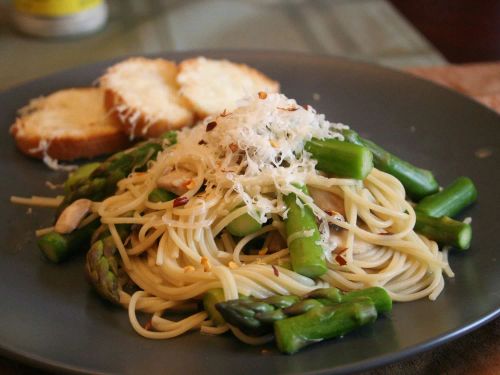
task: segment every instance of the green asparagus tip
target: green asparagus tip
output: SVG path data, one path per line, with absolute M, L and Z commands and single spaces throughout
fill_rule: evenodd
M 64 189 L 67 194 L 82 180 L 89 178 L 93 171 L 99 167 L 101 163 L 97 162 L 88 163 L 81 166 L 70 174 L 64 184 Z

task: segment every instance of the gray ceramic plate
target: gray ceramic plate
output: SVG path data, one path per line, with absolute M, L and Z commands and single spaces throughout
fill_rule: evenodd
M 264 355 L 259 348 L 245 346 L 230 336 L 210 337 L 194 332 L 169 341 L 152 341 L 141 338 L 130 327 L 126 313 L 102 302 L 87 286 L 82 273 L 83 258 L 79 258 L 59 266 L 50 264 L 40 257 L 34 241 L 33 229 L 50 224 L 52 212 L 41 208 L 28 215 L 25 208 L 8 204 L 9 195 L 54 194 L 44 186 L 46 180 L 61 181 L 64 175 L 47 170 L 40 162 L 29 159 L 17 152 L 8 131 L 16 110 L 34 97 L 52 92 L 57 89 L 91 84 L 111 62 L 106 62 L 56 74 L 21 86 L 0 94 L 0 124 L 4 132 L 0 140 L 0 167 L 2 203 L 1 207 L 0 294 L 1 298 L 0 347 L 4 354 L 43 368 L 65 370 L 70 372 L 204 374 L 236 373 L 241 374 L 340 373 L 364 369 L 390 362 L 433 347 L 471 331 L 500 314 L 500 275 L 497 264 L 500 226 L 499 166 L 500 162 L 500 117 L 493 112 L 455 93 L 398 72 L 342 59 L 284 53 L 226 52 L 201 52 L 206 55 L 245 62 L 260 69 L 282 83 L 283 92 L 305 104 L 311 104 L 330 119 L 348 124 L 400 156 L 425 168 L 432 169 L 442 184 L 448 184 L 455 176 L 468 175 L 476 182 L 479 192 L 479 202 L 464 215 L 473 216 L 474 238 L 472 247 L 467 253 L 451 255 L 450 263 L 456 274 L 455 279 L 448 280 L 444 291 L 436 302 L 426 300 L 396 305 L 391 315 L 342 339 L 319 344 L 292 356 L 281 355 L 272 349 Z M 476 151 L 485 148 L 492 152 L 491 157 L 480 159 L 475 156 Z M 166 55 L 176 61 L 200 52 Z

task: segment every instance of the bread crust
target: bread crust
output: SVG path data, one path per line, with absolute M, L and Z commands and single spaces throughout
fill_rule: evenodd
M 174 101 L 176 105 L 186 111 L 185 115 L 175 118 L 172 116 L 159 116 L 153 119 L 139 106 L 132 103 L 126 99 L 124 93 L 117 89 L 111 82 L 111 76 L 120 74 L 120 70 L 127 66 L 127 64 L 141 64 L 145 67 L 156 65 L 160 77 L 160 71 L 173 73 L 175 71 L 174 76 L 177 76 L 178 68 L 175 62 L 163 59 L 149 59 L 141 57 L 133 57 L 118 63 L 108 68 L 106 72 L 99 80 L 101 86 L 105 91 L 105 107 L 123 127 L 124 132 L 128 134 L 131 138 L 146 138 L 157 137 L 169 130 L 173 130 L 192 125 L 195 121 L 195 117 L 189 102 L 179 95 L 176 80 L 164 84 L 169 87 L 175 86 L 175 95 L 177 95 Z
M 42 139 L 34 137 L 16 137 L 15 125 L 14 123 L 13 133 L 16 140 L 16 145 L 20 151 L 29 156 L 41 159 L 46 155 L 58 160 L 67 161 L 84 158 L 92 158 L 101 155 L 109 154 L 128 147 L 130 143 L 127 135 L 123 133 L 119 133 L 103 135 L 96 137 L 89 136 L 84 138 L 77 139 L 73 138 L 56 138 L 47 141 L 48 145 L 46 151 L 40 149 L 40 143 Z
M 31 116 L 37 112 L 48 111 L 53 115 L 57 112 L 58 104 L 53 102 L 56 96 L 60 99 L 66 95 L 95 95 L 98 88 L 74 88 L 57 91 L 46 97 L 36 99 L 36 105 L 27 105 L 27 113 L 21 113 L 10 128 L 10 132 L 13 136 L 20 151 L 29 156 L 42 159 L 46 156 L 59 160 L 68 161 L 83 158 L 90 158 L 114 152 L 127 147 L 130 143 L 126 134 L 122 132 L 120 125 L 113 119 L 105 114 L 103 95 L 97 104 L 94 99 L 99 99 L 99 95 L 90 100 L 95 105 L 102 105 L 102 108 L 94 108 L 97 112 L 102 111 L 103 120 L 102 127 L 93 122 L 93 126 L 82 129 L 81 123 L 68 123 L 66 127 L 58 127 L 58 135 L 45 134 L 45 130 L 39 128 L 43 125 L 36 122 Z M 76 135 L 69 130 L 79 128 L 80 134 Z M 43 143 L 47 147 L 42 147 Z

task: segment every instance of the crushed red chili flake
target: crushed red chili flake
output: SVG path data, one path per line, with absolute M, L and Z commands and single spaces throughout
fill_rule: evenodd
M 267 97 L 267 93 L 262 91 L 261 90 L 258 94 L 258 97 L 263 100 L 264 99 L 268 98 Z
M 209 122 L 206 126 L 206 131 L 208 132 L 212 130 L 217 126 L 217 122 L 216 121 L 213 121 Z
M 208 143 L 207 142 L 203 140 L 201 140 L 197 143 L 200 145 L 204 145 Z
M 189 199 L 188 197 L 183 196 L 176 198 L 173 202 L 173 207 L 177 207 L 182 206 L 188 203 Z
M 271 265 L 272 268 L 275 276 L 278 277 L 279 277 L 279 271 L 277 267 L 273 265 Z
M 232 143 L 229 146 L 229 148 L 234 154 L 237 150 L 238 152 L 238 146 L 236 144 Z
M 144 329 L 149 331 L 150 329 L 151 331 L 152 325 L 152 321 L 150 320 L 144 325 Z
M 345 260 L 340 254 L 335 257 L 336 262 L 340 265 L 343 266 L 347 264 L 346 260 Z

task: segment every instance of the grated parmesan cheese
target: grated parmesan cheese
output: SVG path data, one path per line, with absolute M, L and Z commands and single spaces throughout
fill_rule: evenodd
M 322 211 L 314 205 L 312 198 L 306 195 L 293 184 L 305 184 L 308 175 L 317 174 L 315 168 L 316 162 L 308 152 L 304 151 L 304 144 L 312 138 L 323 139 L 327 138 L 344 140 L 340 130 L 348 128 L 346 125 L 328 122 L 323 114 L 318 114 L 310 105 L 305 108 L 281 94 L 256 95 L 242 102 L 241 106 L 229 113 L 225 112 L 216 117 L 209 117 L 202 123 L 191 129 L 184 129 L 179 133 L 177 146 L 165 150 L 173 166 L 182 159 L 188 157 L 199 160 L 205 172 L 204 177 L 208 186 L 228 188 L 238 194 L 253 218 L 262 223 L 266 222 L 274 213 L 286 219 L 287 211 L 281 196 L 294 193 L 301 198 L 296 201 L 300 206 L 307 205 L 312 207 L 314 212 Z M 329 237 L 329 229 L 327 223 L 320 223 L 320 229 L 325 247 Z M 263 193 L 265 186 L 273 186 L 279 193 L 278 198 Z M 309 233 L 300 233 L 301 237 Z
M 68 172 L 76 170 L 79 167 L 76 165 L 63 165 L 59 164 L 58 160 L 48 155 L 48 150 L 50 146 L 50 141 L 46 139 L 41 139 L 37 147 L 29 150 L 29 152 L 34 154 L 38 152 L 42 152 L 43 156 L 42 161 L 51 169 L 57 171 L 68 171 Z

